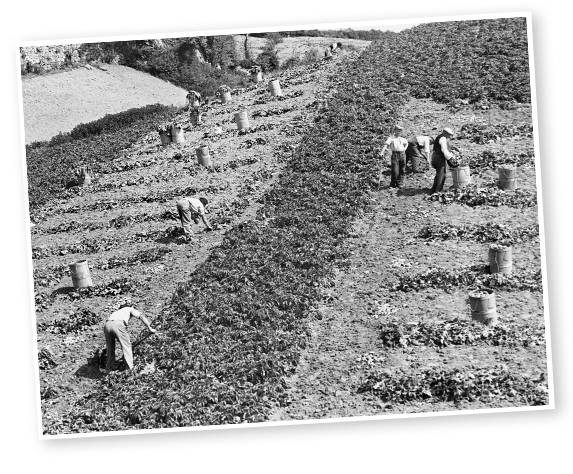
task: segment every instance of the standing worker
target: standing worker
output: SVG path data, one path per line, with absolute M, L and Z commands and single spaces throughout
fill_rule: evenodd
M 408 140 L 408 146 L 406 150 L 406 165 L 410 160 L 413 173 L 423 172 L 419 169 L 422 158 L 428 163 L 428 169 L 431 164 L 430 161 L 430 146 L 435 142 L 430 136 L 419 135 L 421 136 L 416 136 Z
M 447 168 L 447 161 L 455 157 L 450 147 L 450 141 L 454 134 L 453 130 L 447 126 L 435 139 L 433 145 L 433 151 L 431 161 L 432 167 L 436 170 L 436 174 L 434 180 L 430 193 L 431 194 L 442 191 L 445 183 Z
M 208 231 L 212 229 L 205 216 L 205 208 L 209 201 L 204 197 L 197 199 L 198 198 L 185 197 L 177 202 L 177 210 L 180 218 L 186 242 L 190 242 L 192 233 L 191 230 L 191 220 L 197 224 L 200 216 Z
M 200 110 L 201 102 L 202 98 L 200 93 L 193 90 L 190 90 L 186 97 L 187 99 L 187 106 L 190 113 L 191 122 L 197 125 L 201 123 L 201 115 Z
M 201 95 L 200 93 L 193 90 L 190 90 L 187 95 L 186 97 L 187 101 L 187 107 L 188 107 L 190 111 L 192 108 L 196 108 L 200 106 L 201 104 Z
M 129 370 L 133 370 L 133 361 L 132 348 L 129 334 L 127 329 L 129 320 L 132 316 L 140 319 L 151 333 L 156 333 L 156 330 L 152 328 L 149 322 L 142 313 L 131 306 L 131 303 L 125 303 L 121 305 L 120 309 L 111 314 L 105 323 L 104 328 L 104 333 L 106 341 L 107 357 L 106 370 L 109 373 L 115 360 L 115 346 L 116 338 L 120 343 L 124 358 Z
M 408 146 L 408 141 L 400 135 L 403 129 L 401 125 L 396 125 L 394 128 L 393 134 L 389 137 L 380 153 L 380 158 L 383 158 L 386 150 L 389 146 L 392 153 L 391 156 L 391 180 L 390 187 L 394 187 L 401 188 L 403 183 L 405 169 L 406 157 L 405 151 Z

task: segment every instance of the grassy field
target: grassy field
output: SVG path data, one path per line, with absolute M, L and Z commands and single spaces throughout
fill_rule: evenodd
M 186 101 L 186 91 L 180 88 L 152 76 L 121 65 L 105 65 L 106 72 L 95 67 L 91 69 L 82 68 L 54 74 L 23 78 L 22 83 L 25 135 L 26 144 L 36 141 L 47 140 L 59 133 L 69 132 L 78 124 L 94 121 L 106 115 L 120 112 L 132 108 L 158 103 L 166 105 L 184 106 Z

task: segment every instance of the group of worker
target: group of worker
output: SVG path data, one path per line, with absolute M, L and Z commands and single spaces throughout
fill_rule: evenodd
M 406 166 L 409 160 L 413 173 L 424 172 L 420 168 L 426 164 L 435 169 L 436 173 L 430 194 L 443 191 L 448 164 L 454 157 L 450 142 L 454 134 L 452 129 L 447 127 L 434 138 L 424 135 L 414 136 L 408 140 L 402 136 L 403 126 L 395 125 L 393 132 L 387 140 L 379 154 L 380 158 L 384 157 L 385 152 L 389 149 L 391 153 L 390 163 L 391 167 L 391 175 L 390 188 L 401 188 L 403 185 Z

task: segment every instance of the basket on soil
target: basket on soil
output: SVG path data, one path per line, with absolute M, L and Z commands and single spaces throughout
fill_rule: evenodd
M 206 145 L 202 145 L 196 148 L 196 152 L 197 160 L 198 164 L 207 167 L 211 167 L 212 165 L 211 158 L 209 152 L 209 147 Z
M 174 143 L 183 143 L 185 140 L 184 131 L 182 125 L 177 124 L 173 124 L 171 127 L 171 141 Z
M 453 182 L 454 189 L 460 189 L 464 187 L 471 182 L 470 170 L 469 165 L 461 165 L 454 168 L 450 168 Z
M 169 132 L 167 131 L 160 131 L 159 133 L 162 146 L 163 145 L 167 145 L 171 143 L 171 137 Z
M 485 289 L 477 289 L 469 292 L 469 300 L 472 319 L 480 322 L 488 326 L 493 326 L 497 324 L 497 317 L 495 295 L 492 289 L 487 288 Z
M 80 260 L 69 265 L 73 286 L 75 288 L 79 288 L 93 286 L 93 284 L 89 270 L 87 260 Z
M 517 186 L 516 185 L 516 167 L 511 165 L 502 165 L 498 167 L 499 185 L 500 188 L 506 190 L 515 190 Z
M 490 244 L 489 251 L 490 273 L 512 273 L 512 245 L 496 244 Z
M 269 82 L 268 87 L 269 91 L 273 97 L 276 96 L 282 96 L 282 92 L 278 78 Z
M 247 111 L 240 111 L 242 112 L 237 112 L 234 117 L 234 121 L 236 122 L 238 130 L 244 130 L 249 128 L 250 126 Z
M 190 120 L 193 125 L 201 125 L 203 121 L 203 113 L 198 110 L 200 109 L 195 109 L 191 111 L 190 116 Z

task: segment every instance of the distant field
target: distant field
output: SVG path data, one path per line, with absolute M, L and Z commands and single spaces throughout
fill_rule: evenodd
M 294 55 L 302 55 L 306 51 L 314 47 L 320 50 L 321 52 L 334 42 L 342 42 L 343 46 L 350 45 L 361 48 L 368 46 L 371 42 L 370 41 L 358 40 L 343 38 L 309 37 L 293 37 L 291 38 L 284 38 L 284 41 L 276 46 L 278 57 L 281 62 Z M 255 56 L 259 54 L 263 49 L 266 43 L 265 38 L 249 37 L 249 44 L 251 48 L 251 53 Z M 239 47 L 239 51 L 245 51 L 240 48 L 244 46 L 245 35 L 237 35 L 235 37 Z
M 125 66 L 115 65 L 106 65 L 107 72 L 94 68 L 90 70 L 82 68 L 67 72 L 22 79 L 25 134 L 25 143 L 43 140 L 47 140 L 61 132 L 69 132 L 78 124 L 93 121 L 106 115 L 120 112 L 132 108 L 157 103 L 180 106 L 185 105 L 186 91 L 167 82 Z

